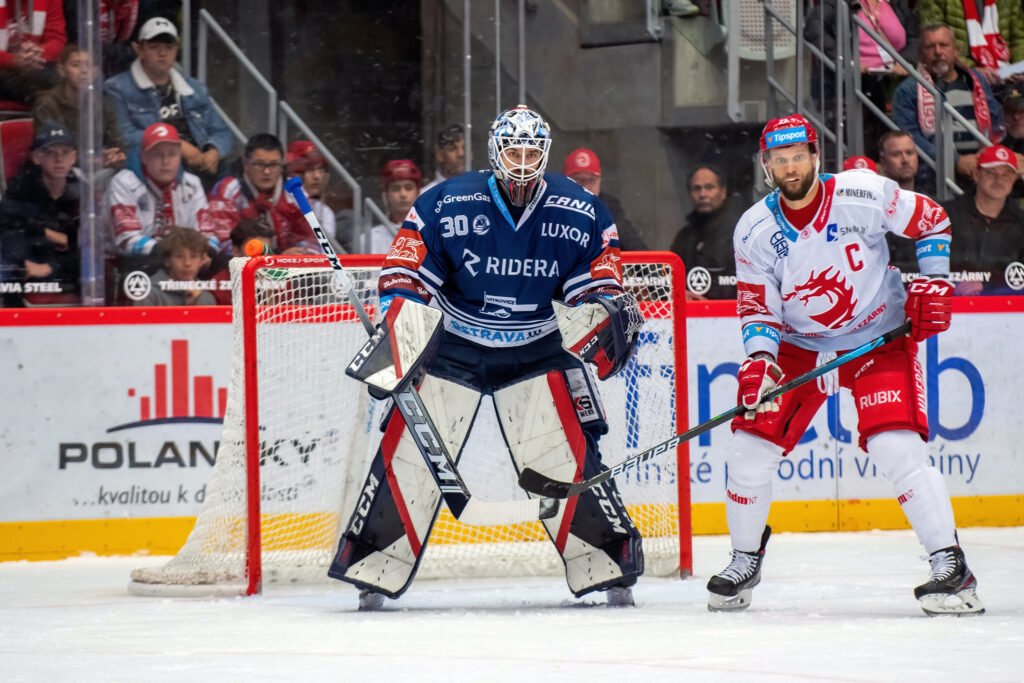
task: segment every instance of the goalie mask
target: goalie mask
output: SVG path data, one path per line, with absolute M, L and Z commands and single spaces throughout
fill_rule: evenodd
M 768 187 L 773 189 L 776 185 L 770 169 L 769 156 L 769 150 L 796 144 L 807 144 L 811 153 L 815 155 L 815 175 L 819 172 L 820 158 L 818 151 L 818 138 L 815 128 L 801 114 L 795 114 L 786 117 L 770 120 L 763 129 L 760 141 L 760 159 Z
M 533 198 L 542 179 L 547 163 L 551 141 L 550 128 L 541 116 L 524 105 L 500 113 L 491 126 L 488 139 L 488 158 L 495 177 L 502 186 L 510 202 L 517 207 L 523 207 Z

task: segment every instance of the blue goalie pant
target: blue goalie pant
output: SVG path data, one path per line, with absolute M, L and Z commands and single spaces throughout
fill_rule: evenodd
M 445 332 L 438 354 L 431 362 L 418 392 L 454 459 L 459 460 L 483 394 L 492 395 L 501 430 L 517 472 L 527 466 L 561 481 L 579 481 L 604 471 L 596 442 L 608 430 L 593 380 L 581 363 L 563 350 L 557 333 L 520 347 L 489 349 Z M 441 497 L 432 476 L 399 415 L 392 411 L 358 500 L 329 571 L 329 576 L 393 598 L 400 596 L 412 582 L 439 510 Z M 576 597 L 614 586 L 632 586 L 644 568 L 640 533 L 629 517 L 612 480 L 565 501 L 556 516 L 542 523 L 564 562 L 568 586 Z M 468 457 L 500 457 L 500 453 L 475 453 Z

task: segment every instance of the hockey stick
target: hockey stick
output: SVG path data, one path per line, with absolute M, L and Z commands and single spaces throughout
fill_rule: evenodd
M 425 461 L 452 515 L 461 522 L 475 526 L 505 525 L 547 519 L 556 515 L 560 506 L 560 500 L 545 497 L 518 501 L 495 502 L 481 501 L 472 496 L 423 404 L 416 388 L 409 387 L 391 395 L 409 432 Z M 351 280 L 329 242 L 302 189 L 301 179 L 297 176 L 287 180 L 283 186 L 293 197 L 317 239 L 339 282 L 359 316 L 369 336 L 373 336 L 376 331 L 354 289 Z
M 617 465 L 581 482 L 564 482 L 550 478 L 530 468 L 525 468 L 520 475 L 519 484 L 522 488 L 534 494 L 556 498 L 567 498 L 575 496 L 618 475 L 637 467 L 642 463 L 663 453 L 747 411 L 744 406 L 740 405 L 689 430 L 623 461 Z M 906 323 L 796 378 L 777 387 L 765 395 L 762 402 L 771 400 L 837 368 L 842 365 L 908 333 L 910 329 L 910 322 Z

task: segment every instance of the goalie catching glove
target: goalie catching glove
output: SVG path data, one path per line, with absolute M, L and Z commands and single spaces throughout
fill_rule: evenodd
M 595 365 L 598 376 L 602 381 L 619 372 L 628 362 L 635 350 L 644 321 L 634 297 L 626 292 L 611 297 L 599 294 L 586 294 L 576 306 L 570 306 L 557 301 L 551 302 L 562 337 L 562 346 L 566 351 L 583 361 Z
M 442 312 L 410 299 L 398 297 L 394 299 L 376 330 L 346 368 L 346 374 L 367 384 L 372 397 L 382 399 L 405 388 L 409 382 L 417 382 L 421 371 L 434 355 L 439 345 L 442 331 Z

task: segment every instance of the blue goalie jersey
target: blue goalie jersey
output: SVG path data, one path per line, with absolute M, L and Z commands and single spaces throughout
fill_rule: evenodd
M 621 292 L 622 272 L 617 231 L 609 212 L 596 197 L 566 177 L 547 172 L 535 195 L 516 221 L 501 195 L 491 171 L 474 171 L 449 179 L 419 197 L 391 245 L 380 273 L 379 290 L 383 301 L 395 296 L 413 298 L 442 310 L 447 331 L 485 346 L 503 347 L 527 344 L 558 329 L 550 302 L 554 299 L 572 302 L 587 292 Z

